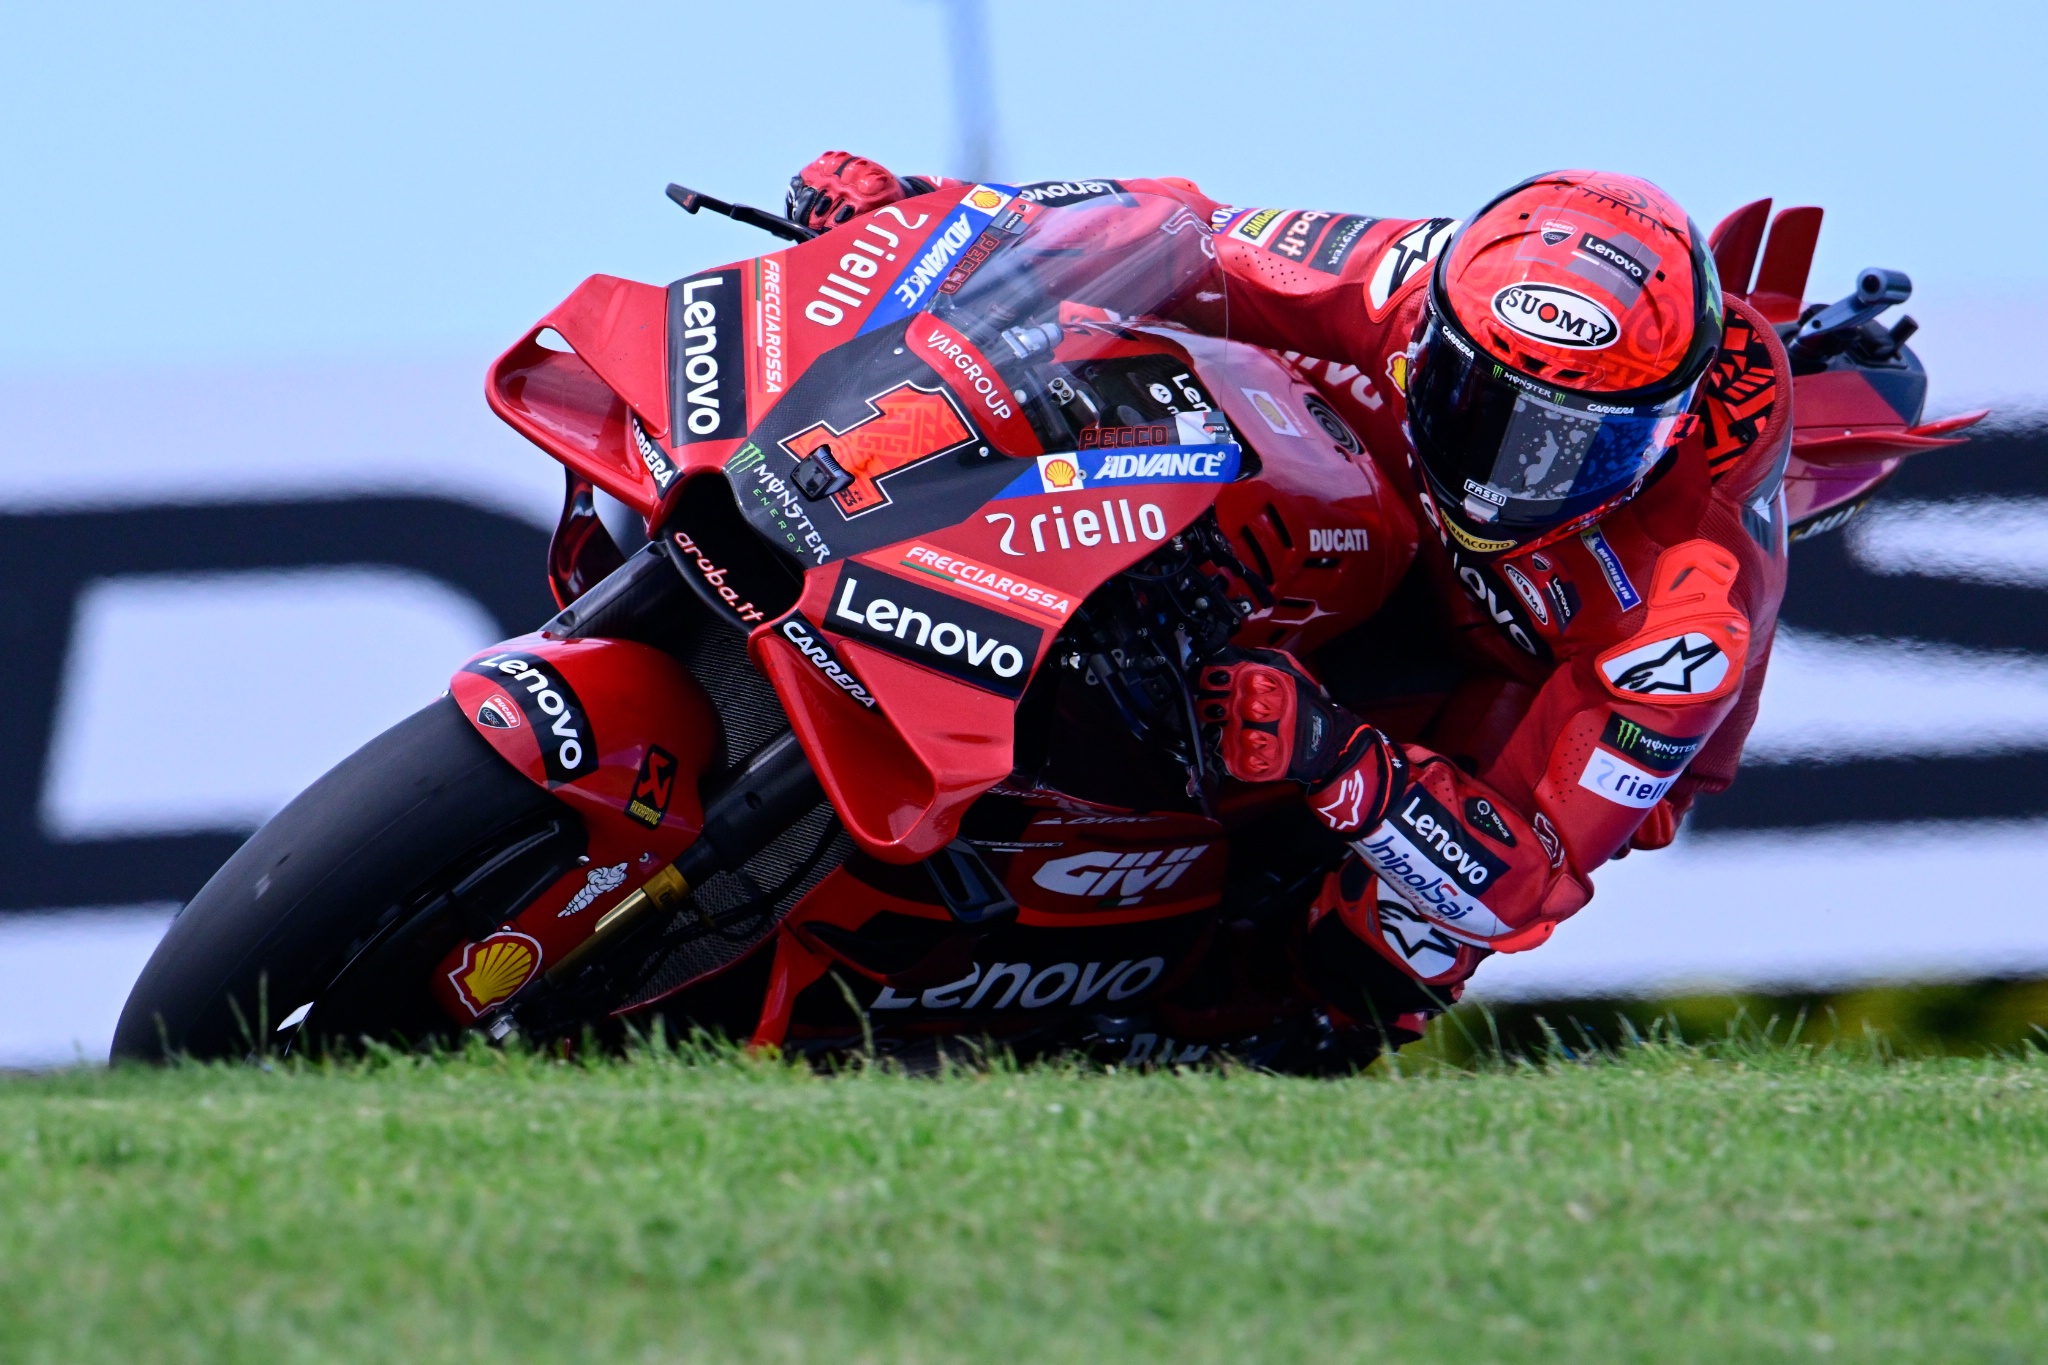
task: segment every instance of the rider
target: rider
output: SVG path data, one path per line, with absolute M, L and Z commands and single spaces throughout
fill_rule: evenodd
M 1281 352 L 1362 435 L 1371 458 L 1429 525 L 1408 581 L 1348 650 L 1311 668 L 1275 651 L 1240 652 L 1203 669 L 1201 705 L 1234 778 L 1302 783 L 1311 809 L 1354 850 L 1314 901 L 1294 954 L 1301 977 L 1358 1055 L 1417 1036 L 1491 952 L 1532 949 L 1591 898 L 1590 873 L 1611 858 L 1668 845 L 1695 797 L 1729 785 L 1755 714 L 1786 574 L 1783 472 L 1791 444 L 1789 365 L 1775 330 L 1743 301 L 1723 298 L 1703 233 L 1664 192 L 1641 178 L 1563 170 L 1533 177 L 1493 198 L 1465 223 L 1222 206 L 1182 179 L 1039 185 L 1043 203 L 1105 185 L 1173 197 L 1209 221 L 1229 288 L 1230 336 Z M 874 162 L 834 151 L 791 180 L 789 216 L 820 230 L 949 182 L 899 179 Z M 1435 649 L 1458 666 L 1453 686 L 1425 690 L 1390 665 Z M 1345 672 L 1342 707 L 1318 683 Z

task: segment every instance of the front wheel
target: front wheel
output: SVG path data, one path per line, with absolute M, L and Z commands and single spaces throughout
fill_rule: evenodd
M 455 943 L 490 933 L 577 861 L 585 841 L 581 824 L 561 803 L 512 768 L 476 733 L 454 702 L 445 696 L 371 741 L 300 794 L 234 853 L 177 917 L 135 984 L 114 1034 L 113 1059 L 216 1058 L 260 1052 L 287 1022 L 298 1026 L 297 1042 L 378 1037 L 417 1043 L 455 1028 L 430 994 L 430 969 Z

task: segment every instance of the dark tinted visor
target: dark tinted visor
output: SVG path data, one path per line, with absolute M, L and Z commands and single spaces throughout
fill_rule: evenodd
M 1549 529 L 1596 507 L 1629 487 L 1661 459 L 1693 398 L 1697 376 L 1676 391 L 1652 396 L 1654 401 L 1607 403 L 1540 384 L 1488 357 L 1432 307 L 1409 394 L 1409 418 L 1418 454 L 1440 497 L 1469 522 L 1522 531 Z

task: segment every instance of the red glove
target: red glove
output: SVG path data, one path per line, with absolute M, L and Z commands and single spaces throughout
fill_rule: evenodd
M 841 151 L 827 151 L 791 179 L 786 201 L 787 217 L 801 225 L 821 231 L 914 194 L 930 192 L 934 185 L 916 178 L 899 179 L 879 163 Z
M 1339 706 L 1284 651 L 1236 651 L 1201 670 L 1197 716 L 1214 730 L 1225 769 L 1241 782 L 1292 780 L 1305 784 L 1315 813 L 1339 833 L 1358 834 L 1378 823 L 1401 784 L 1406 768 L 1395 747 L 1380 733 Z

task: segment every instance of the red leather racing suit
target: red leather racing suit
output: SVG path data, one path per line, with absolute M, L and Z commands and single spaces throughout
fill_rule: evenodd
M 1445 531 L 1411 469 L 1403 392 L 1433 260 L 1456 232 L 1456 222 L 1219 205 L 1182 179 L 1052 183 L 1087 196 L 1110 184 L 1174 198 L 1211 224 L 1228 287 L 1228 334 L 1283 354 L 1360 433 L 1375 463 L 1429 526 L 1404 587 L 1364 630 L 1365 679 L 1340 686 L 1330 654 L 1301 661 L 1385 738 L 1395 776 L 1378 791 L 1311 799 L 1355 851 L 1317 897 L 1298 957 L 1313 990 L 1335 1011 L 1390 1035 L 1411 1033 L 1453 997 L 1488 952 L 1532 949 L 1592 897 L 1591 872 L 1629 849 L 1668 845 L 1696 794 L 1720 792 L 1732 780 L 1757 707 L 1786 573 L 1786 526 L 1780 483 L 1790 446 L 1790 366 L 1775 331 L 1743 302 L 1729 300 L 1723 348 L 1708 376 L 1695 427 L 1631 500 L 1594 525 L 1500 558 L 1471 553 Z M 1437 660 L 1434 677 L 1408 666 L 1417 656 Z

